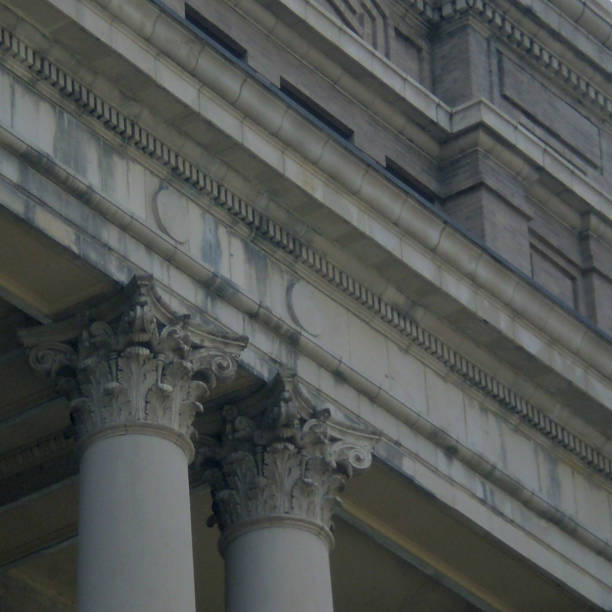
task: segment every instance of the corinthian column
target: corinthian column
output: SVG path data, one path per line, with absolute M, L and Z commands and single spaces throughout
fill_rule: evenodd
M 278 378 L 270 388 L 248 401 L 222 409 L 223 427 L 219 435 L 208 438 L 201 449 L 205 476 L 211 484 L 214 515 L 221 531 L 220 548 L 226 563 L 226 608 L 228 612 L 331 612 L 333 608 L 329 556 L 333 541 L 331 530 L 332 514 L 339 504 L 337 496 L 354 469 L 366 469 L 371 461 L 370 446 L 357 436 L 328 423 L 329 411 L 316 409 L 293 381 Z
M 195 612 L 195 598 L 189 501 L 188 464 L 193 458 L 192 425 L 195 413 L 203 409 L 201 403 L 219 378 L 231 378 L 236 370 L 236 356 L 244 347 L 247 339 L 208 332 L 191 326 L 187 316 L 177 316 L 164 305 L 148 279 L 135 279 L 122 293 L 97 309 L 67 321 L 21 332 L 22 341 L 30 348 L 29 358 L 31 365 L 56 381 L 58 388 L 69 398 L 80 454 L 78 595 L 79 609 L 84 612 Z

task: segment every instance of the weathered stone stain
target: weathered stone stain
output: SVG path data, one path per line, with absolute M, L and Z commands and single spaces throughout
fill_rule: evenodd
M 202 230 L 200 246 L 200 255 L 203 262 L 218 273 L 221 269 L 222 251 L 221 242 L 218 233 L 219 229 L 216 221 L 209 213 L 201 212 Z
M 87 168 L 87 156 L 83 146 L 81 127 L 71 116 L 59 107 L 56 112 L 57 122 L 57 127 L 53 141 L 53 156 L 61 163 L 74 170 L 76 174 L 82 177 L 86 177 L 88 173 Z

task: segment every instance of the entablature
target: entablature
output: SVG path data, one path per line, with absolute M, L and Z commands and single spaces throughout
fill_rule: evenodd
M 480 307 L 472 302 L 462 303 L 461 290 L 454 284 L 457 279 L 456 267 L 459 262 L 457 256 L 462 246 L 466 249 L 464 263 L 467 268 L 468 287 L 475 279 L 476 283 L 487 279 L 481 275 L 490 270 L 489 282 L 493 284 L 493 293 L 497 282 L 497 287 L 510 303 L 511 309 L 514 305 L 512 300 L 516 301 L 517 309 L 527 297 L 536 301 L 532 304 L 541 303 L 545 306 L 538 316 L 543 317 L 548 330 L 561 335 L 568 332 L 564 323 L 572 319 L 562 318 L 561 328 L 555 329 L 551 318 L 558 308 L 550 303 L 549 298 L 531 289 L 511 271 L 511 283 L 512 291 L 508 294 L 508 286 L 503 286 L 496 277 L 502 267 L 497 268 L 496 262 L 490 260 L 488 255 L 461 238 L 443 219 L 436 218 L 435 214 L 418 213 L 419 209 L 397 190 L 392 189 L 387 193 L 393 198 L 404 197 L 404 206 L 411 206 L 407 219 L 411 224 L 414 219 L 409 214 L 421 214 L 421 227 L 409 229 L 421 243 L 424 237 L 436 254 L 436 258 L 447 259 L 454 261 L 455 272 L 445 269 L 439 276 L 440 288 L 436 289 L 431 283 L 415 275 L 408 288 L 408 295 L 391 287 L 380 288 L 380 293 L 357 280 L 364 274 L 360 272 L 353 276 L 348 274 L 336 263 L 331 263 L 336 258 L 329 259 L 318 250 L 309 251 L 308 242 L 318 243 L 314 236 L 303 236 L 304 255 L 299 254 L 307 265 L 312 266 L 317 274 L 344 292 L 349 292 L 355 301 L 374 311 L 381 320 L 401 330 L 409 330 L 409 334 L 414 334 L 418 344 L 424 342 L 425 350 L 437 354 L 444 361 L 448 351 L 436 339 L 421 341 L 419 336 L 424 334 L 418 330 L 418 316 L 414 323 L 414 332 L 407 313 L 414 309 L 415 314 L 420 311 L 415 306 L 415 302 L 421 306 L 421 312 L 431 311 L 442 319 L 452 316 L 449 320 L 455 324 L 463 319 L 467 329 L 476 330 L 490 338 L 490 345 L 498 351 L 502 337 L 499 331 L 494 330 L 491 337 L 491 325 L 486 323 L 484 328 L 478 315 L 474 316 L 474 308 L 477 314 Z M 181 156 L 177 151 L 173 151 L 151 132 L 144 130 L 137 124 L 129 120 L 138 129 L 133 129 L 134 135 L 127 137 L 136 147 L 154 159 L 160 160 L 163 165 L 170 165 L 171 169 L 185 180 L 212 195 L 221 206 L 227 208 L 230 213 L 246 221 L 247 225 L 254 223 L 258 210 L 218 182 L 211 182 L 205 172 Z M 117 118 L 117 109 L 104 104 L 104 100 L 88 88 L 79 88 L 79 95 L 82 102 L 79 106 L 85 106 L 89 114 L 94 116 L 93 123 L 100 121 L 117 132 L 120 121 L 113 127 L 113 109 Z M 284 214 L 270 202 L 266 210 L 271 214 L 270 220 L 278 230 L 267 227 L 263 228 L 263 235 L 273 243 L 280 246 L 284 251 L 295 252 L 295 239 L 283 226 L 273 219 Z M 602 419 L 601 405 L 605 405 L 605 394 L 604 387 L 585 387 L 582 392 L 587 394 L 580 397 L 584 400 L 590 395 L 596 402 L 591 404 L 595 412 L 589 413 L 593 417 L 597 412 Z M 423 257 L 427 251 L 413 242 L 403 244 L 399 251 L 394 254 L 405 262 L 416 256 Z M 358 245 L 361 251 L 365 243 L 353 240 L 356 234 L 347 234 L 345 228 L 338 232 L 338 226 L 333 230 L 339 233 L 335 237 L 342 250 L 348 250 L 351 243 Z M 589 359 L 597 358 L 588 343 L 594 340 L 597 347 L 597 340 L 590 337 L 591 332 L 583 328 L 581 323 L 577 323 L 585 357 Z M 555 386 L 559 392 L 559 381 L 570 385 L 562 388 L 562 393 L 570 393 L 581 377 L 570 381 L 565 380 L 566 372 L 560 379 L 558 370 Z M 542 385 L 550 385 L 551 361 L 542 372 Z M 381 255 L 380 267 L 391 273 L 389 255 Z M 404 263 L 397 268 L 397 279 L 406 278 L 408 270 Z M 375 239 L 371 253 L 381 253 L 380 248 L 386 249 L 388 245 L 377 244 Z M 363 264 L 358 257 L 351 265 L 353 270 L 363 267 Z M 361 239 L 371 243 L 373 238 L 361 229 Z M 329 242 L 323 239 L 320 243 L 324 252 L 332 248 Z M 602 345 L 602 360 L 600 364 L 610 364 L 605 359 L 605 345 Z M 491 392 L 501 397 L 505 402 L 505 392 L 494 391 L 492 386 Z M 325 212 L 322 216 L 322 226 L 330 216 Z M 520 367 L 522 357 L 519 356 L 513 367 Z M 392 243 L 396 240 L 390 233 L 384 234 Z M 448 290 L 457 292 L 453 298 L 449 299 Z M 380 191 L 373 192 L 373 200 L 380 197 Z M 528 329 L 530 334 L 534 333 L 534 328 L 523 328 L 522 334 Z M 312 200 L 303 200 L 304 206 L 313 204 Z M 371 176 L 366 172 L 362 177 L 364 181 Z M 26 49 L 24 62 L 28 63 L 28 53 Z M 382 224 L 378 231 L 387 232 Z M 574 346 L 578 336 L 573 336 L 572 341 Z M 22 48 L 18 44 L 17 57 Z M 536 314 L 537 309 L 533 307 L 532 316 Z M 289 216 L 284 219 L 289 222 L 293 218 Z M 484 388 L 488 388 L 488 383 L 483 381 Z M 485 299 L 489 307 L 493 302 Z M 512 315 L 506 315 L 508 321 L 512 319 Z M 354 232 L 348 224 L 344 226 Z M 476 375 L 475 381 L 479 380 L 480 375 Z M 288 247 L 293 239 L 293 247 Z M 525 407 L 525 415 L 530 410 Z M 374 279 L 376 273 L 369 275 Z M 445 297 L 440 301 L 445 292 L 447 292 Z M 512 347 L 512 340 L 507 346 Z M 338 213 L 334 218 L 338 221 Z M 411 257 L 407 257 L 406 253 L 410 253 Z M 74 95 L 71 100 L 77 100 Z M 93 105 L 90 110 L 87 105 Z M 420 296 L 416 301 L 414 296 Z M 43 63 L 40 69 L 44 70 Z M 98 114 L 98 105 L 101 112 Z M 342 241 L 338 238 L 343 235 Z M 404 255 L 400 252 L 405 249 Z M 349 289 L 352 283 L 353 289 Z

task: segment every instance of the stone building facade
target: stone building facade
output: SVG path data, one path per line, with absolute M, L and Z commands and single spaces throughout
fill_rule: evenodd
M 605 0 L 59 0 L 0 0 L 0 457 L 0 610 L 308 612 L 386 610 L 612 610 L 612 10 Z

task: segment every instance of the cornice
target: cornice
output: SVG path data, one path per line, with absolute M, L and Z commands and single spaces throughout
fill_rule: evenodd
M 551 3 L 569 20 L 575 23 L 592 36 L 602 45 L 608 49 L 612 49 L 612 10 L 609 0 L 590 0 L 587 2 L 584 0 L 550 0 Z
M 606 376 L 612 375 L 609 357 L 609 336 L 584 317 L 560 303 L 543 289 L 485 245 L 476 241 L 450 218 L 409 192 L 391 175 L 364 152 L 317 124 L 310 116 L 286 98 L 266 79 L 195 30 L 158 0 L 149 0 L 147 16 L 136 19 L 125 2 L 105 7 L 129 29 L 129 39 L 152 46 L 147 51 L 157 57 L 160 52 L 189 74 L 184 84 L 202 89 L 198 105 L 189 98 L 181 98 L 192 111 L 215 123 L 223 121 L 222 133 L 243 143 L 256 157 L 259 151 L 245 139 L 244 132 L 251 120 L 269 136 L 312 164 L 309 174 L 318 181 L 317 170 L 340 185 L 342 197 L 349 195 L 377 216 L 460 272 L 464 278 L 475 280 L 480 287 L 511 307 L 514 312 L 545 332 L 549 337 Z M 346 28 L 330 27 L 329 38 L 342 47 L 345 38 L 350 39 L 346 51 L 371 74 L 383 70 L 382 82 L 395 90 L 411 109 L 419 109 L 447 134 L 483 128 L 493 133 L 484 149 L 500 160 L 511 160 L 518 151 L 524 156 L 512 169 L 521 175 L 526 171 L 525 163 L 542 168 L 567 188 L 569 194 L 608 217 L 612 217 L 612 199 L 554 152 L 486 101 L 480 100 L 453 110 L 399 71 Z M 305 12 L 304 19 L 317 10 L 316 19 L 330 18 L 315 5 L 297 0 L 313 10 Z M 288 177 L 285 167 L 274 158 L 266 157 L 266 164 Z M 116 44 L 103 30 L 95 30 L 108 45 Z M 384 103 L 379 112 L 395 112 L 395 105 Z M 148 63 L 150 77 L 158 80 L 158 72 Z M 208 95 L 208 89 L 221 97 L 220 105 Z M 103 9 L 91 6 L 91 10 L 103 17 Z M 193 52 L 193 43 L 200 44 L 200 54 Z M 533 317 L 536 312 L 549 313 L 544 317 Z M 310 182 L 300 185 L 309 190 Z M 80 23 L 80 15 L 72 15 Z M 250 2 L 246 6 L 261 6 Z
M 440 3 L 429 0 L 406 0 L 403 4 L 408 12 L 428 24 L 430 28 L 438 28 L 444 23 L 468 16 L 472 16 L 490 31 L 497 33 L 518 51 L 526 55 L 553 79 L 586 102 L 593 109 L 605 118 L 612 118 L 612 97 L 592 82 L 546 46 L 538 35 L 530 33 L 509 16 L 505 10 L 498 7 L 493 0 L 444 0 Z M 567 35 L 566 31 L 561 28 L 560 20 L 564 19 L 555 8 L 550 7 L 548 3 L 537 0 L 515 3 L 518 10 L 531 9 L 533 15 L 541 16 L 544 21 L 554 20 L 547 26 L 572 45 L 576 45 L 580 54 L 587 54 L 587 49 L 577 41 Z M 275 0 L 314 24 L 321 21 L 321 15 L 341 28 L 346 28 L 340 21 L 310 0 L 303 0 L 304 9 L 295 3 L 289 4 L 287 0 Z M 595 44 L 602 52 L 588 55 L 591 62 L 606 70 L 606 65 L 601 56 L 610 57 L 610 49 L 612 45 L 612 24 L 606 23 L 611 32 L 607 48 L 600 39 L 602 27 L 595 28 L 595 34 L 591 34 L 597 42 Z M 544 8 L 552 10 L 556 18 L 550 17 Z M 558 0 L 559 4 L 572 2 L 575 0 Z M 585 28 L 586 23 L 580 23 L 581 28 Z M 578 29 L 578 34 L 588 38 Z M 240 8 L 247 10 L 246 6 Z
M 442 4 L 439 21 L 446 21 L 464 16 L 468 14 L 473 15 L 495 32 L 500 34 L 512 47 L 526 55 L 562 85 L 570 90 L 598 111 L 603 113 L 607 118 L 612 117 L 612 98 L 584 77 L 556 54 L 548 49 L 539 39 L 522 28 L 514 22 L 502 11 L 496 8 L 493 3 L 482 0 L 451 0 Z
M 502 382 L 420 325 L 406 314 L 385 300 L 327 258 L 324 254 L 301 241 L 288 230 L 208 174 L 196 164 L 186 158 L 70 75 L 62 68 L 42 55 L 5 28 L 0 27 L 0 47 L 28 68 L 33 76 L 46 81 L 62 95 L 87 112 L 108 130 L 121 137 L 125 144 L 138 149 L 154 160 L 170 169 L 173 175 L 191 186 L 250 229 L 253 234 L 309 268 L 329 285 L 342 292 L 355 303 L 372 312 L 380 321 L 389 326 L 430 355 L 458 377 L 493 400 L 507 412 L 515 415 L 528 426 L 570 452 L 586 466 L 612 481 L 612 460 L 581 438 L 571 432 Z
M 588 3 L 583 0 L 552 0 L 545 2 L 538 0 L 518 0 L 512 3 L 520 11 L 530 11 L 532 15 L 539 17 L 548 22 L 549 27 L 564 36 L 561 20 L 565 20 L 569 23 L 575 23 L 589 37 L 604 48 L 608 50 L 612 49 L 612 14 L 607 6 L 607 0 L 603 0 L 600 5 L 596 6 L 598 0 L 592 0 Z M 428 0 L 406 0 L 403 4 L 432 25 L 450 17 L 462 13 L 479 5 L 482 7 L 486 4 L 484 0 L 443 0 L 439 2 Z M 489 6 L 493 14 L 500 13 L 503 19 L 505 15 L 503 11 L 497 11 L 489 1 Z M 579 44 L 579 42 L 570 40 L 570 44 Z M 581 52 L 586 52 L 582 47 Z
M 366 107 L 375 109 L 376 114 L 392 129 L 414 141 L 421 151 L 436 157 L 450 147 L 456 150 L 466 130 L 482 127 L 493 130 L 496 142 L 487 148 L 495 158 L 507 165 L 511 171 L 523 174 L 527 165 L 536 172 L 544 170 L 565 186 L 567 194 L 577 195 L 585 204 L 612 219 L 612 199 L 548 145 L 532 135 L 517 122 L 502 113 L 485 99 L 473 100 L 457 107 L 451 108 L 388 60 L 322 8 L 310 0 L 296 0 L 289 6 L 285 0 L 274 0 L 274 4 L 291 11 L 305 21 L 311 29 L 341 49 L 363 72 L 363 82 L 376 78 L 377 84 L 387 88 L 396 98 L 394 102 L 384 102 L 381 97 L 373 101 L 371 92 L 374 85 L 365 89 L 358 77 L 341 79 L 341 88 L 344 93 Z M 297 54 L 304 42 L 296 43 L 291 35 L 291 23 L 283 24 L 278 16 L 273 29 L 280 42 Z M 270 13 L 264 16 L 259 3 L 248 3 L 240 6 L 245 15 L 261 27 L 269 26 Z M 247 114 L 275 135 L 278 129 L 266 114 L 249 108 Z M 311 54 L 309 61 L 327 77 L 336 81 L 338 77 L 336 70 L 330 70 L 327 60 L 323 61 Z M 414 126 L 406 132 L 406 116 L 416 122 L 436 139 L 435 143 L 421 139 L 421 131 Z M 196 72 L 196 76 L 224 98 L 227 87 L 220 87 L 207 78 L 208 73 Z M 180 65 L 186 67 L 182 58 L 161 41 L 162 49 Z M 139 26 L 126 14 L 117 11 L 117 16 L 139 31 Z M 298 142 L 291 144 L 309 159 L 314 152 L 301 150 Z M 382 207 L 375 201 L 367 201 L 375 210 Z M 236 82 L 233 87 L 238 90 L 243 84 Z M 352 166 L 347 160 L 344 165 Z

